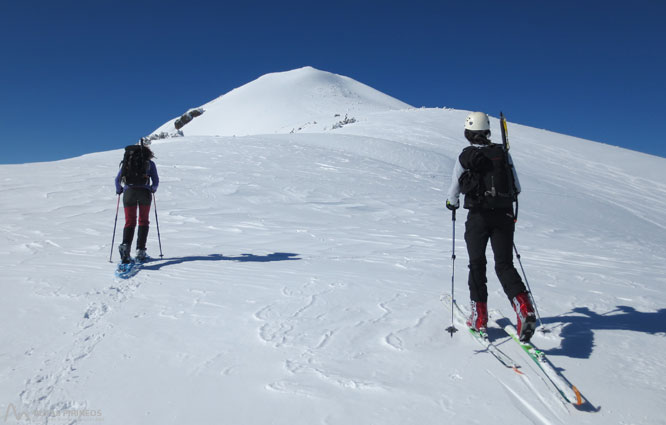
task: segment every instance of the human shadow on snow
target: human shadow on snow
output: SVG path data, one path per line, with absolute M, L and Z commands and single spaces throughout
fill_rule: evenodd
M 277 252 L 265 255 L 243 254 L 239 256 L 227 256 L 220 254 L 212 254 L 205 256 L 194 256 L 178 257 L 158 259 L 154 259 L 142 267 L 143 270 L 158 270 L 165 267 L 188 262 L 201 261 L 225 261 L 248 262 L 265 262 L 286 261 L 301 260 L 299 254 L 291 253 Z
M 644 333 L 654 335 L 666 335 L 666 309 L 661 309 L 655 312 L 641 312 L 630 306 L 617 306 L 614 310 L 599 314 L 586 307 L 575 308 L 561 316 L 542 318 L 542 323 L 551 325 L 544 328 L 562 327 L 560 333 L 561 343 L 559 347 L 543 350 L 548 356 L 565 356 L 573 358 L 586 359 L 590 358 L 595 346 L 595 332 L 606 330 L 623 330 Z M 582 405 L 576 407 L 579 411 L 596 412 L 601 411 L 601 406 L 594 406 L 587 398 L 583 396 L 584 401 Z M 553 366 L 560 375 L 564 377 L 562 368 Z
M 666 334 L 666 309 L 661 309 L 655 312 L 641 312 L 630 306 L 618 306 L 613 310 L 605 313 L 599 314 L 586 307 L 575 308 L 566 315 L 546 318 L 542 318 L 543 324 L 554 324 L 561 323 L 562 329 L 560 333 L 562 340 L 560 347 L 544 351 L 549 355 L 560 355 L 575 358 L 590 358 L 595 345 L 594 341 L 595 331 L 602 330 L 623 330 L 653 334 Z

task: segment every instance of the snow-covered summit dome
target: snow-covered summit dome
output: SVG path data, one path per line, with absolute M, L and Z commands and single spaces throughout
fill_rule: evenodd
M 235 89 L 201 106 L 205 112 L 181 129 L 185 135 L 240 135 L 283 133 L 305 129 L 319 131 L 328 130 L 341 121 L 375 112 L 411 108 L 411 106 L 366 85 L 347 77 L 323 71 L 309 66 L 289 71 L 266 74 L 251 82 Z M 175 131 L 175 118 L 156 130 L 156 133 Z

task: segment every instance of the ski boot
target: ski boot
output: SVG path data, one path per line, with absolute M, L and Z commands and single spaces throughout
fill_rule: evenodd
M 519 294 L 512 299 L 512 306 L 517 315 L 517 331 L 520 341 L 525 342 L 529 342 L 536 329 L 536 318 L 534 310 L 530 300 L 529 293 L 524 292 Z
M 466 323 L 469 328 L 479 332 L 487 333 L 488 314 L 487 309 L 487 303 L 483 302 L 471 301 L 471 314 Z
M 146 249 L 137 249 L 136 252 L 136 257 L 135 255 L 136 261 L 137 261 L 141 263 L 146 262 L 149 258 L 149 256 L 147 254 Z
M 131 263 L 130 250 L 130 249 L 129 245 L 123 243 L 119 245 L 119 251 L 121 258 L 121 263 L 123 264 L 127 264 Z

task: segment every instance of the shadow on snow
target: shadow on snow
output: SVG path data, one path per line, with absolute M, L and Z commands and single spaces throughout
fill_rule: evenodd
M 594 331 L 601 330 L 623 330 L 653 334 L 666 334 L 666 309 L 661 309 L 655 312 L 641 312 L 629 306 L 618 306 L 613 310 L 605 313 L 599 314 L 586 307 L 575 308 L 566 315 L 541 319 L 546 324 L 555 324 L 560 323 L 562 327 L 560 334 L 562 342 L 560 347 L 544 351 L 549 355 L 561 355 L 576 358 L 589 358 L 594 348 Z
M 263 262 L 286 261 L 300 260 L 299 254 L 276 252 L 265 255 L 243 254 L 239 256 L 225 256 L 221 254 L 212 254 L 205 256 L 196 256 L 178 257 L 158 259 L 154 259 L 148 264 L 143 266 L 143 270 L 158 270 L 165 267 L 188 262 L 201 261 L 225 261 L 248 262 Z

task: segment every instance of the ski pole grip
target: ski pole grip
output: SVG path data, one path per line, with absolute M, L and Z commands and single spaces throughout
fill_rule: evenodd
M 456 209 L 453 209 L 452 212 L 452 221 L 456 221 Z

